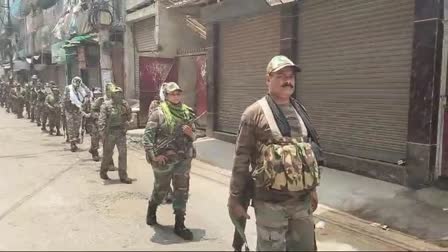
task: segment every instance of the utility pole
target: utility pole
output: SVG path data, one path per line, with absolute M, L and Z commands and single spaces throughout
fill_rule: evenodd
M 7 28 L 8 33 L 6 33 L 10 36 L 12 36 L 13 32 L 12 26 L 11 15 L 10 0 L 7 0 L 8 19 L 8 23 Z M 13 54 L 12 41 L 10 38 L 10 66 L 11 76 L 13 76 L 14 71 L 13 58 Z

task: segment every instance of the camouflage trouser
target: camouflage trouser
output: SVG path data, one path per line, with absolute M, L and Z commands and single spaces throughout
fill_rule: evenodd
M 127 147 L 126 134 L 125 130 L 121 129 L 109 129 L 109 132 L 104 136 L 103 147 L 103 156 L 101 164 L 101 173 L 107 173 L 110 165 L 114 163 L 110 160 L 113 160 L 113 151 L 116 145 L 117 146 L 119 158 L 118 156 L 118 163 L 119 175 L 120 179 L 124 179 L 128 178 L 127 169 Z
M 40 110 L 42 127 L 46 126 L 48 118 L 48 109 L 44 106 L 46 105 L 40 105 Z
M 28 119 L 32 118 L 31 117 L 31 107 L 30 102 L 26 101 L 25 103 L 25 107 Z
M 33 121 L 34 123 L 35 119 L 35 105 L 32 103 L 30 103 L 30 109 L 31 121 Z
M 16 113 L 18 117 L 19 118 L 23 118 L 24 104 L 23 102 L 17 101 L 16 104 Z
M 92 151 L 96 151 L 99 149 L 100 145 L 100 138 L 101 140 L 99 129 L 99 125 L 95 122 L 91 122 L 89 129 L 90 127 L 91 145 L 90 150 Z
M 51 111 L 48 113 L 49 125 L 50 131 L 53 131 L 55 127 L 59 132 L 60 128 L 61 120 L 60 110 L 55 110 L 57 111 Z
M 34 117 L 37 124 L 40 125 L 41 123 L 41 108 L 40 104 L 37 104 L 37 102 L 34 106 Z
M 168 193 L 171 189 L 171 179 L 173 183 L 173 209 L 175 213 L 186 213 L 186 206 L 188 199 L 189 192 L 190 172 L 192 159 L 187 159 L 163 166 L 152 164 L 154 175 L 154 185 L 151 197 L 151 202 L 160 205 L 163 201 Z
M 315 240 L 314 225 L 310 200 L 309 196 L 303 201 L 299 201 L 279 203 L 273 203 L 256 200 L 254 200 L 254 205 L 256 218 L 257 234 L 257 251 L 317 251 Z
M 66 118 L 67 122 L 67 130 L 70 143 L 71 142 L 77 143 L 80 139 L 80 132 L 82 120 L 82 115 L 80 111 L 79 110 L 77 111 L 65 111 Z

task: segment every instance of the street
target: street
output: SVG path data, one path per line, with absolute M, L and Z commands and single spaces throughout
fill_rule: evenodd
M 151 168 L 146 162 L 141 150 L 130 146 L 128 150 L 128 167 L 130 177 L 136 181 L 131 185 L 119 184 L 117 172 L 108 172 L 113 181 L 105 184 L 98 174 L 100 163 L 93 162 L 88 151 L 90 139 L 87 135 L 79 152 L 71 153 L 68 145 L 64 143 L 63 137 L 51 137 L 26 119 L 17 120 L 13 114 L 7 114 L 4 109 L 0 109 L 0 158 L 2 173 L 0 180 L 0 250 L 231 250 L 231 240 L 233 236 L 233 227 L 228 217 L 226 204 L 228 191 L 228 177 L 199 162 L 195 162 L 192 169 L 190 197 L 187 214 L 187 225 L 194 233 L 194 242 L 185 242 L 172 233 L 174 218 L 170 206 L 165 205 L 158 210 L 158 220 L 162 226 L 153 228 L 146 225 L 145 220 L 148 196 L 152 189 L 153 180 Z M 404 250 L 403 248 L 363 234 L 353 228 L 348 229 L 328 222 L 321 222 L 318 230 L 318 250 Z M 253 211 L 246 231 L 250 244 L 250 248 L 254 251 L 256 236 Z

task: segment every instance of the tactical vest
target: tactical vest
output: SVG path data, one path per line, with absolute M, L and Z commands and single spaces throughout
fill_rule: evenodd
M 308 191 L 313 189 L 320 184 L 320 174 L 319 167 L 312 149 L 310 143 L 305 142 L 302 137 L 297 138 L 287 137 L 283 137 L 280 132 L 268 103 L 265 98 L 258 101 L 267 120 L 272 133 L 272 138 L 267 141 L 257 143 L 257 149 L 259 153 L 256 168 L 252 174 L 256 187 L 266 190 L 273 190 L 293 192 Z
M 124 118 L 126 117 L 125 112 L 126 114 L 126 110 L 125 110 L 123 105 L 122 104 L 118 105 L 115 105 L 115 104 L 111 106 L 110 115 L 110 119 L 109 117 L 110 123 L 110 127 L 119 127 L 123 126 L 124 122 Z

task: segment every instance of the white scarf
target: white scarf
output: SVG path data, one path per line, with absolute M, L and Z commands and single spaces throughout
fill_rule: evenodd
M 92 93 L 90 91 L 82 82 L 77 90 L 74 89 L 74 82 L 77 77 L 76 77 L 72 80 L 72 84 L 69 87 L 70 95 L 70 99 L 72 103 L 73 104 L 79 108 L 81 108 L 84 101 L 88 93 Z

